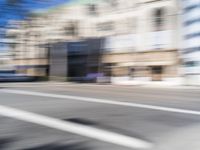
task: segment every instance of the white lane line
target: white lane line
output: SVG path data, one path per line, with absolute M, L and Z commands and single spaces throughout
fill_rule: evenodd
M 114 105 L 125 106 L 129 107 L 133 107 L 147 109 L 163 111 L 170 112 L 179 113 L 195 115 L 200 115 L 200 111 L 191 110 L 187 109 L 183 109 L 167 107 L 151 105 L 149 105 L 137 103 L 126 102 L 118 101 L 103 99 L 92 98 L 76 96 L 65 95 L 53 94 L 46 93 L 36 92 L 29 91 L 17 90 L 1 89 L 0 91 L 2 91 L 8 93 L 24 95 L 38 96 L 43 97 L 47 97 L 63 99 L 72 99 L 78 101 L 90 102 L 95 103 L 100 103 Z
M 25 111 L 0 105 L 0 115 L 20 120 L 37 124 L 56 129 L 64 131 L 83 136 L 91 138 L 110 143 L 114 144 L 131 148 L 145 149 L 149 149 L 153 146 L 152 144 L 146 141 L 136 138 L 120 134 L 113 132 L 95 128 L 84 125 L 79 125 L 81 124 L 74 123 L 67 121 L 63 121 L 58 119 L 45 116 Z

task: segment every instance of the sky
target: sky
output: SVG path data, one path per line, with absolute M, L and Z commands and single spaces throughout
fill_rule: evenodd
M 23 19 L 26 15 L 28 13 L 32 11 L 34 11 L 38 9 L 48 9 L 50 7 L 56 6 L 62 4 L 62 3 L 66 3 L 74 0 L 17 0 L 22 2 L 20 3 L 22 4 L 13 6 L 9 5 L 6 4 L 6 1 L 18 1 L 16 0 L 0 0 L 0 25 L 1 27 L 6 25 L 9 20 L 14 19 Z

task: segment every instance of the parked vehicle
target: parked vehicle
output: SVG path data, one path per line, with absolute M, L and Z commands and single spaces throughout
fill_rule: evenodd
M 0 75 L 0 82 L 24 82 L 33 81 L 37 79 L 34 77 L 28 76 L 24 74 L 17 74 L 13 72 L 2 72 L 1 70 Z

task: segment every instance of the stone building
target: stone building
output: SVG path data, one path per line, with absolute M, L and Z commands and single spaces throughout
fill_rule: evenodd
M 159 0 L 155 1 L 149 0 L 132 1 L 124 0 L 119 0 L 117 1 L 107 1 L 93 6 L 96 10 L 94 19 L 90 19 L 90 28 L 93 29 L 92 33 L 96 36 L 105 37 L 106 39 L 104 43 L 105 47 L 102 62 L 104 65 L 104 69 L 107 74 L 111 75 L 113 83 L 114 82 L 128 83 L 133 82 L 165 81 L 167 83 L 180 83 L 179 73 L 180 61 L 178 52 L 180 40 L 179 9 L 176 0 Z
M 7 31 L 7 37 L 11 39 L 13 39 L 13 41 L 10 45 L 10 49 L 12 49 L 13 53 L 13 63 L 15 67 L 17 73 L 24 74 L 31 76 L 39 77 L 44 76 L 47 74 L 48 70 L 48 63 L 47 52 L 45 48 L 40 46 L 44 39 L 42 37 L 41 39 L 40 31 L 38 31 L 38 27 L 35 20 L 31 19 L 32 20 L 16 21 L 12 22 L 12 24 L 15 24 L 15 27 L 8 30 Z
M 179 20 L 179 9 L 176 0 L 136 0 L 132 1 L 128 0 L 99 0 L 95 1 L 83 0 L 77 0 L 45 11 L 34 13 L 34 16 L 25 21 L 22 21 L 22 26 L 16 31 L 21 33 L 16 36 L 22 35 L 16 39 L 21 39 L 19 46 L 22 46 L 23 48 L 15 48 L 16 53 L 21 54 L 18 65 L 23 68 L 23 64 L 33 66 L 39 66 L 26 71 L 29 73 L 36 72 L 32 75 L 49 75 L 49 66 L 51 61 L 49 56 L 51 45 L 61 42 L 77 42 L 89 39 L 104 39 L 102 43 L 101 63 L 99 71 L 105 75 L 111 77 L 111 81 L 115 83 L 119 82 L 124 83 L 139 82 L 162 81 L 172 83 L 179 81 L 179 70 L 180 62 L 178 50 L 180 45 L 179 40 L 180 31 Z M 48 67 L 42 69 L 42 66 L 48 66 Z M 30 47 L 24 48 L 27 44 Z M 34 62 L 32 58 L 30 58 L 34 56 Z

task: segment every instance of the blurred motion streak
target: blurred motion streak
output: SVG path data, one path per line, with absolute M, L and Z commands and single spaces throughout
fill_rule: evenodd
M 0 104 L 0 115 L 20 120 L 37 124 L 56 129 L 63 131 L 72 133 L 87 137 L 106 142 L 114 144 L 131 148 L 143 149 L 147 149 L 152 148 L 153 144 L 152 144 L 147 141 L 133 137 L 128 136 L 114 132 L 109 131 L 89 126 L 76 123 L 68 121 L 64 121 L 57 119 L 37 114 L 20 110 L 8 107 L 2 106 Z
M 39 6 L 29 7 L 32 5 L 25 0 L 8 0 L 3 11 L 14 9 L 19 13 L 23 12 L 20 19 L 11 18 L 4 27 L 5 37 L 1 36 L 1 40 L 7 46 L 2 46 L 0 63 L 1 71 L 6 70 L 12 70 L 17 74 L 22 74 L 40 80 L 53 80 L 83 82 L 91 82 L 135 85 L 153 83 L 157 84 L 176 85 L 186 84 L 189 85 L 200 85 L 200 57 L 199 53 L 200 47 L 200 28 L 199 24 L 200 16 L 199 0 L 190 0 L 114 0 L 62 0 L 56 3 L 52 0 L 46 1 L 38 1 Z M 42 8 L 45 4 L 50 7 Z

